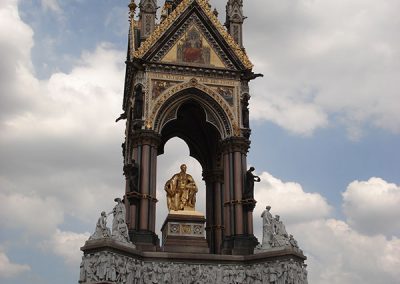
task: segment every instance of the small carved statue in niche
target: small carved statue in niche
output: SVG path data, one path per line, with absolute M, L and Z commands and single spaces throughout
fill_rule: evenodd
M 244 198 L 247 199 L 254 199 L 254 182 L 259 182 L 261 181 L 260 177 L 257 176 L 253 174 L 253 172 L 255 169 L 254 167 L 250 167 L 250 168 L 246 173 L 245 181 L 245 185 Z
M 137 85 L 135 88 L 134 93 L 134 101 L 133 118 L 136 119 L 142 119 L 143 111 L 143 92 L 142 87 L 141 85 Z
M 137 164 L 135 160 L 132 160 L 132 162 L 124 166 L 124 174 L 126 177 L 128 183 L 129 191 L 130 192 L 138 192 L 139 190 L 139 167 L 138 162 Z
M 165 186 L 165 190 L 167 194 L 167 204 L 169 211 L 173 210 L 177 211 L 182 210 L 195 210 L 196 196 L 198 190 L 194 180 L 191 175 L 187 174 L 186 171 L 187 168 L 185 164 L 182 164 L 180 168 L 181 172 L 174 175 L 171 179 L 166 182 Z
M 242 119 L 243 127 L 245 128 L 249 128 L 249 107 L 248 109 L 249 103 L 248 104 L 249 98 L 249 96 L 247 95 L 245 95 L 242 100 Z

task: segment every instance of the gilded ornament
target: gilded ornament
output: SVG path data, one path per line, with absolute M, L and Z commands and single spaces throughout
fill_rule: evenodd
M 134 58 L 140 58 L 144 56 L 149 50 L 159 39 L 175 21 L 182 12 L 187 9 L 191 2 L 196 1 L 214 25 L 225 40 L 235 53 L 236 55 L 247 69 L 252 69 L 253 65 L 250 61 L 246 54 L 234 40 L 230 34 L 226 30 L 222 25 L 218 19 L 211 10 L 209 4 L 207 0 L 183 0 L 169 16 L 163 21 L 159 24 L 151 35 L 142 43 L 138 50 L 135 51 L 133 55 Z
M 166 192 L 167 198 L 167 205 L 170 212 L 172 210 L 177 211 L 194 211 L 195 209 L 196 198 L 196 194 L 198 190 L 194 180 L 191 175 L 186 173 L 187 167 L 184 163 L 180 167 L 181 171 L 173 176 L 170 180 L 167 181 L 164 188 Z

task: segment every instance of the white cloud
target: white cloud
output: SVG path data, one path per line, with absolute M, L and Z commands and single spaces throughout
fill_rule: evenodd
M 318 128 L 326 127 L 328 124 L 328 118 L 326 113 L 317 104 L 310 102 L 297 101 L 294 99 L 282 97 L 275 97 L 273 96 L 266 100 L 262 97 L 255 97 L 253 103 L 252 101 L 251 115 L 253 119 L 258 120 L 263 119 L 271 121 L 282 127 L 294 133 L 307 136 L 310 135 Z
M 77 269 L 81 261 L 82 253 L 79 249 L 87 241 L 91 234 L 87 233 L 81 234 L 75 232 L 63 231 L 57 229 L 49 241 L 44 242 L 42 245 L 44 250 L 48 250 L 63 258 L 66 264 L 72 268 Z
M 2 251 L 0 251 L 0 278 L 8 278 L 15 277 L 23 273 L 31 270 L 31 266 L 24 264 L 23 265 L 11 262 L 7 255 Z
M 26 90 L 31 90 L 37 87 L 36 80 L 32 78 L 31 74 L 32 70 L 32 64 L 30 60 L 30 50 L 33 45 L 33 32 L 31 28 L 22 21 L 19 15 L 16 1 L 9 0 L 1 3 L 3 3 L 0 10 L 0 53 L 3 54 L 0 66 L 0 119 L 14 114 L 15 109 L 25 109 L 34 103 Z M 1 120 L 0 127 L 5 123 Z M 10 27 L 13 27 L 13 32 L 10 32 Z
M 359 233 L 344 222 L 336 219 L 322 219 L 311 222 L 294 225 L 289 227 L 291 233 L 298 239 L 301 246 L 308 258 L 309 268 L 309 283 L 329 284 L 344 283 L 362 283 L 369 284 L 382 283 L 393 284 L 397 283 L 400 276 L 398 266 L 400 263 L 400 239 L 394 237 L 388 240 L 384 235 L 369 236 Z
M 42 7 L 45 11 L 49 10 L 53 12 L 60 13 L 62 12 L 62 10 L 58 2 L 58 0 L 41 0 L 41 3 Z
M 111 44 L 101 43 L 94 51 L 84 51 L 80 59 L 75 60 L 76 64 L 69 73 L 55 73 L 47 80 L 38 80 L 32 68 L 30 50 L 33 45 L 33 30 L 22 21 L 19 15 L 16 1 L 8 0 L 5 6 L 3 1 L 0 11 L 0 53 L 5 54 L 0 69 L 0 91 L 1 95 L 0 114 L 0 154 L 2 158 L 0 181 L 1 209 L 0 224 L 9 227 L 23 229 L 28 233 L 52 232 L 63 220 L 66 214 L 87 222 L 95 222 L 100 211 L 111 209 L 113 205 L 113 197 L 122 195 L 124 190 L 120 144 L 123 140 L 123 123 L 115 124 L 115 118 L 120 114 L 123 91 L 124 67 L 124 52 L 115 50 Z M 45 2 L 52 7 L 58 2 Z M 6 27 L 14 27 L 11 34 Z M 25 210 L 15 210 L 23 205 Z M 116 171 L 109 171 L 111 164 Z
M 42 198 L 34 194 L 27 193 L 25 194 L 18 194 L 13 193 L 9 194 L 0 193 L 0 226 L 4 228 L 22 229 L 25 233 L 46 236 L 54 230 L 55 230 L 56 226 L 63 222 L 63 213 L 61 209 L 61 203 L 53 197 L 46 197 Z
M 251 86 L 252 98 L 250 104 L 252 119 L 272 121 L 291 132 L 304 135 L 312 134 L 315 130 L 332 124 L 341 123 L 347 128 L 350 138 L 359 138 L 366 126 L 377 127 L 400 134 L 400 98 L 398 78 L 400 77 L 400 40 L 397 35 L 399 23 L 397 12 L 400 8 L 400 2 L 396 0 L 374 1 L 349 0 L 327 1 L 254 0 L 244 5 L 245 14 L 249 16 L 245 23 L 245 47 L 250 57 L 255 64 L 255 70 L 264 74 L 264 78 L 257 78 Z
M 343 195 L 343 208 L 346 215 L 348 223 L 353 227 L 362 232 L 370 234 L 384 234 L 388 236 L 394 235 L 400 235 L 400 222 L 399 218 L 400 214 L 400 186 L 392 183 L 389 183 L 380 178 L 371 178 L 367 181 L 354 181 L 350 183 Z
M 122 161 L 119 157 L 123 134 L 123 123 L 116 124 L 115 119 L 120 113 L 123 83 L 122 53 L 115 51 L 108 44 L 103 44 L 92 53 L 84 53 L 79 63 L 69 74 L 61 73 L 53 74 L 48 81 L 38 81 L 31 72 L 17 81 L 23 83 L 28 79 L 37 83 L 38 88 L 31 88 L 28 95 L 36 101 L 27 109 L 16 109 L 13 114 L 3 120 L 3 128 L 0 135 L 3 151 L 0 150 L 4 160 L 10 161 L 3 165 L 4 170 L 0 182 L 4 192 L 9 188 L 17 190 L 17 194 L 2 200 L 18 206 L 18 202 L 33 199 L 29 210 L 32 206 L 54 209 L 59 213 L 53 215 L 51 211 L 46 217 L 57 216 L 52 221 L 38 226 L 43 229 L 43 225 L 55 226 L 55 219 L 61 220 L 64 213 L 71 215 L 82 220 L 95 219 L 102 206 L 111 207 L 114 195 L 123 195 Z M 25 225 L 32 220 L 27 216 L 14 221 Z M 108 173 L 103 172 L 110 164 L 115 165 L 115 170 Z M 16 154 L 26 160 L 23 164 L 15 158 Z M 110 199 L 111 204 L 104 199 L 98 200 L 99 194 Z M 37 210 L 34 215 L 42 214 L 44 210 Z M 5 218 L 0 216 L 0 223 L 6 223 Z M 1 209 L 12 211 L 7 205 Z M 116 150 L 110 152 L 110 146 L 114 146 Z M 33 225 L 26 228 L 34 230 Z M 106 154 L 103 148 L 109 150 Z M 104 179 L 98 179 L 99 174 Z M 25 174 L 19 175 L 22 170 Z
M 254 214 L 255 233 L 260 241 L 262 236 L 260 212 L 268 205 L 272 205 L 271 213 L 280 215 L 287 228 L 288 233 L 295 236 L 308 259 L 309 283 L 331 284 L 348 283 L 364 283 L 368 284 L 383 283 L 393 284 L 397 283 L 400 276 L 398 268 L 400 264 L 400 240 L 398 236 L 388 237 L 381 234 L 370 236 L 358 231 L 358 229 L 343 221 L 331 218 L 331 208 L 322 196 L 316 193 L 308 193 L 303 190 L 301 184 L 282 181 L 265 172 L 260 175 L 262 182 L 256 185 L 255 197 L 258 202 Z M 388 187 L 394 189 L 394 185 L 389 185 L 380 179 L 372 179 L 367 182 L 370 186 L 375 181 L 388 191 Z M 374 213 L 370 211 L 364 211 L 365 217 L 372 219 Z M 374 196 L 378 200 L 388 201 L 388 198 Z M 347 187 L 354 189 L 355 181 Z M 388 220 L 388 225 L 393 224 L 392 220 Z M 361 201 L 359 197 L 357 201 Z
M 274 214 L 280 215 L 284 222 L 289 223 L 300 223 L 315 220 L 329 216 L 332 208 L 327 202 L 324 197 L 317 193 L 311 193 L 305 192 L 300 184 L 293 182 L 284 182 L 264 171 L 260 176 L 261 182 L 255 185 L 255 197 L 257 201 L 257 206 L 255 210 L 255 215 L 257 219 L 268 204 L 272 207 L 271 212 Z

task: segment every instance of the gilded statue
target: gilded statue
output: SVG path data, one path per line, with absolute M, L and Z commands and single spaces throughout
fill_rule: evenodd
M 172 210 L 177 211 L 186 210 L 195 211 L 196 195 L 198 190 L 194 180 L 191 175 L 186 173 L 187 168 L 185 164 L 182 164 L 180 167 L 181 171 L 173 176 L 170 180 L 167 181 L 165 185 L 165 189 L 167 196 L 167 205 L 170 212 Z

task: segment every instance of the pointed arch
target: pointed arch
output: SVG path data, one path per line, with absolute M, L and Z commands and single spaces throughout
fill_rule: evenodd
M 178 109 L 186 102 L 190 101 L 194 101 L 205 111 L 206 121 L 214 126 L 218 131 L 222 139 L 233 135 L 234 131 L 234 127 L 231 123 L 235 120 L 230 107 L 220 95 L 210 88 L 197 82 L 197 80 L 193 79 L 188 82 L 183 83 L 175 86 L 166 91 L 156 102 L 151 116 L 154 119 L 148 122 L 148 126 L 152 127 L 157 133 L 160 133 L 164 125 L 170 121 L 177 118 Z

